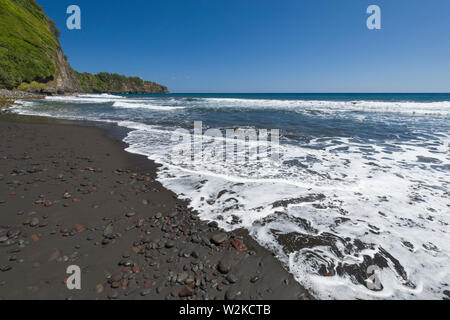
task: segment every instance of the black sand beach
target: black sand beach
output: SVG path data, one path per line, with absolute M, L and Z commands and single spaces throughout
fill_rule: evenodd
M 243 230 L 226 233 L 216 227 L 215 223 L 200 221 L 187 205 L 155 180 L 157 165 L 146 158 L 125 152 L 123 143 L 110 138 L 111 130 L 62 122 L 44 118 L 2 115 L 0 123 L 0 299 L 251 299 L 308 299 L 313 298 L 293 278 L 270 252 L 259 245 Z M 65 271 L 69 265 L 78 265 L 81 269 L 81 290 L 68 290 L 64 282 L 68 275 Z

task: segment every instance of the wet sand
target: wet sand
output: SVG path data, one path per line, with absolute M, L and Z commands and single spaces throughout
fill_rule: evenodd
M 45 118 L 2 115 L 0 119 L 0 299 L 271 299 L 305 299 L 312 298 L 303 287 L 293 279 L 271 252 L 257 244 L 244 229 L 228 233 L 218 229 L 216 224 L 200 221 L 196 213 L 189 209 L 186 202 L 181 200 L 155 180 L 158 165 L 144 157 L 130 154 L 124 151 L 124 144 L 116 138 L 122 134 L 117 127 L 100 128 Z M 68 276 L 66 269 L 70 264 L 81 267 L 81 290 L 69 290 L 65 283 Z

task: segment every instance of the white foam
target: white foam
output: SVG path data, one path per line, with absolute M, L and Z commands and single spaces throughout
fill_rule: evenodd
M 333 101 L 311 100 L 288 100 L 266 99 L 246 99 L 224 98 L 205 98 L 204 101 L 209 102 L 206 107 L 217 108 L 227 108 L 234 107 L 243 109 L 248 108 L 255 108 L 259 109 L 263 108 L 293 110 L 299 112 L 311 112 L 318 111 L 327 113 L 342 112 L 364 112 L 414 114 L 423 115 L 441 115 L 450 116 L 450 101 L 434 102 L 391 101 L 369 101 L 365 100 L 351 101 Z
M 103 94 L 82 94 L 84 95 L 66 96 L 48 96 L 44 99 L 47 101 L 51 101 L 64 103 L 85 104 L 99 104 L 125 100 L 130 101 L 141 101 L 137 100 L 128 99 L 125 97 L 117 95 Z
M 184 107 L 177 107 L 167 106 L 157 105 L 146 103 L 136 103 L 132 102 L 130 103 L 128 99 L 127 102 L 118 101 L 114 102 L 113 107 L 121 108 L 134 109 L 143 109 L 159 111 L 171 111 L 184 109 Z
M 126 97 L 118 95 L 114 95 L 105 93 L 101 94 L 82 94 L 78 95 L 78 97 L 89 98 L 94 98 L 101 97 L 105 98 L 120 99 L 126 99 Z

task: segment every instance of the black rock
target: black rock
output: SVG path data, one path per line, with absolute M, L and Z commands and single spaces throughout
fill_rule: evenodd
M 220 261 L 218 265 L 218 271 L 224 274 L 227 274 L 231 269 L 230 263 L 229 265 L 228 263 L 224 261 Z
M 166 242 L 165 245 L 166 248 L 171 248 L 175 246 L 175 242 L 171 240 L 170 240 Z
M 208 226 L 212 228 L 218 228 L 218 223 L 216 221 L 212 221 L 208 223 Z

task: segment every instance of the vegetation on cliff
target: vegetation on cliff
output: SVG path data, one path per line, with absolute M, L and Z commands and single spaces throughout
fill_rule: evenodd
M 168 93 L 167 88 L 158 84 L 135 77 L 128 77 L 116 74 L 103 73 L 93 74 L 76 72 L 70 67 L 58 41 L 59 31 L 54 22 L 46 16 L 41 7 L 33 0 L 0 0 L 0 88 L 17 89 L 33 92 L 53 93 L 74 92 L 101 93 L 105 92 L 118 93 Z
M 54 63 L 57 48 L 59 44 L 56 36 L 59 32 L 56 27 L 53 21 L 48 18 L 37 3 L 33 0 L 0 0 L 0 87 L 10 89 L 18 87 L 23 82 L 31 83 L 32 81 L 45 82 L 52 80 L 57 70 Z
M 149 81 L 145 81 L 137 77 L 127 77 L 123 75 L 102 72 L 95 75 L 88 73 L 77 73 L 76 74 L 79 81 L 79 86 L 83 92 L 94 93 L 107 93 L 105 92 L 114 93 L 167 93 L 168 91 L 167 87 Z

